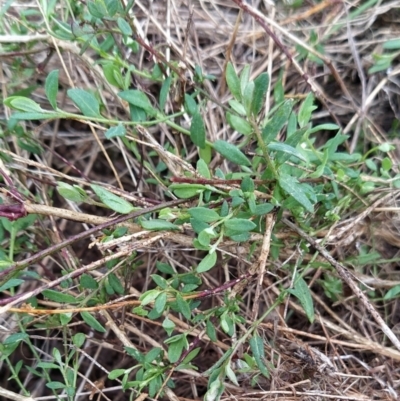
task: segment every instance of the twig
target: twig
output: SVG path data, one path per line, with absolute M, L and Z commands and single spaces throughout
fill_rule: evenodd
M 263 281 L 264 277 L 266 263 L 268 258 L 270 249 L 271 237 L 276 218 L 276 214 L 267 214 L 265 219 L 266 225 L 263 242 L 261 249 L 260 255 L 258 261 L 258 270 L 259 268 L 258 277 L 258 281 L 255 294 L 254 296 L 252 314 L 253 320 L 257 319 L 259 308 L 259 298 L 261 293 L 261 289 L 263 285 Z
M 0 388 L 0 396 L 2 396 L 2 397 L 16 401 L 35 401 L 35 398 L 29 397 L 24 396 L 13 392 L 8 390 L 1 387 Z

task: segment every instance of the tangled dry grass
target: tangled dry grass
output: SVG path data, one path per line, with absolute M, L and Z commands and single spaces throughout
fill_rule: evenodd
M 224 139 L 234 143 L 240 136 L 227 125 L 223 108 L 230 96 L 224 77 L 227 62 L 231 60 L 238 70 L 250 63 L 253 78 L 266 70 L 271 78 L 271 89 L 267 95 L 265 114 L 274 106 L 273 90 L 280 78 L 285 96 L 299 98 L 314 90 L 319 106 L 312 116 L 314 124 L 334 121 L 350 136 L 346 144 L 349 153 L 360 147 L 366 150 L 389 141 L 397 147 L 388 154 L 395 172 L 399 173 L 400 145 L 397 137 L 399 112 L 399 67 L 395 56 L 391 70 L 368 74 L 376 54 L 383 54 L 382 43 L 400 36 L 399 1 L 334 1 L 308 2 L 296 9 L 285 3 L 256 0 L 246 3 L 236 0 L 148 1 L 136 0 L 133 10 L 137 32 L 144 42 L 164 54 L 166 60 L 180 62 L 181 84 L 189 86 L 195 64 L 217 79 L 205 83 L 210 100 L 204 116 L 208 140 Z M 124 275 L 126 293 L 135 299 L 149 288 L 157 260 L 167 263 L 180 272 L 187 272 L 201 260 L 201 253 L 192 247 L 192 231 L 152 233 L 144 231 L 134 223 L 126 223 L 130 233 L 129 242 L 101 243 L 102 232 L 86 235 L 71 244 L 64 243 L 66 239 L 109 221 L 112 217 L 94 205 L 79 205 L 61 198 L 54 189 L 57 181 L 75 183 L 86 189 L 89 183 L 98 182 L 140 207 L 153 207 L 168 202 L 165 176 L 182 177 L 187 170 L 193 172 L 199 154 L 187 138 L 163 124 L 126 135 L 140 145 L 140 155 L 128 152 L 121 139 L 105 140 L 102 124 L 64 120 L 42 124 L 27 122 L 26 128 L 45 151 L 33 156 L 16 139 L 2 139 L 1 169 L 26 197 L 25 207 L 29 213 L 40 213 L 43 217 L 29 234 L 29 239 L 38 251 L 62 243 L 60 252 L 33 260 L 30 268 L 40 274 L 42 280 L 27 280 L 18 292 L 25 295 L 8 304 L 12 307 L 37 294 L 41 306 L 50 310 L 58 308 L 54 303 L 40 299 L 40 291 L 54 285 L 62 269 L 75 273 L 83 268 L 95 278 L 102 278 L 104 259 L 115 253 L 134 268 Z M 400 351 L 389 341 L 363 301 L 345 282 L 341 298 L 334 300 L 328 298 L 321 284 L 326 278 L 327 259 L 299 249 L 300 235 L 287 227 L 275 231 L 271 220 L 266 234 L 254 234 L 248 243 L 239 244 L 229 241 L 219 244 L 220 261 L 210 274 L 204 274 L 204 288 L 216 288 L 262 264 L 265 274 L 241 287 L 234 287 L 230 292 L 241 295 L 240 312 L 244 322 L 237 325 L 237 337 L 243 335 L 252 323 L 275 303 L 281 288 L 290 286 L 287 264 L 307 265 L 307 280 L 317 312 L 314 323 L 310 324 L 301 306 L 291 297 L 275 308 L 259 326 L 271 378 L 260 377 L 257 370 L 238 375 L 238 385 L 228 382 L 220 400 L 397 400 L 400 389 Z M 400 282 L 399 259 L 400 240 L 399 191 L 388 187 L 365 197 L 363 209 L 344 208 L 339 222 L 331 226 L 317 225 L 314 238 L 317 244 L 324 244 L 336 260 L 345 262 L 353 280 L 367 294 L 375 294 L 369 300 L 398 339 L 400 331 L 400 304 L 398 299 L 383 302 L 382 294 Z M 130 368 L 132 360 L 123 350 L 124 345 L 145 352 L 154 347 L 165 348 L 166 335 L 159 321 L 137 316 L 127 307 L 97 309 L 97 317 L 108 329 L 104 335 L 85 327 L 78 315 L 65 327 L 50 324 L 54 315 L 36 316 L 26 325 L 33 345 L 46 361 L 53 347 L 64 348 L 65 337 L 79 331 L 87 334 L 84 348 L 79 351 L 79 375 L 76 399 L 96 397 L 117 400 L 137 397 L 106 378 L 110 370 Z M 54 39 L 44 31 L 37 32 L 31 27 L 21 38 L 21 50 L 0 55 L 2 98 L 33 85 L 39 85 L 31 96 L 44 107 L 48 107 L 43 84 L 49 72 L 59 68 L 61 88 L 57 100 L 64 111 L 76 112 L 76 108 L 64 94 L 69 87 L 99 88 L 106 114 L 117 121 L 127 119 L 127 106 L 115 96 L 116 90 L 109 85 L 90 51 L 84 52 L 78 44 Z M 179 314 L 170 314 L 178 332 L 189 332 L 189 338 L 198 340 L 202 350 L 192 363 L 199 369 L 171 372 L 177 388 L 167 390 L 161 398 L 167 400 L 199 400 L 206 394 L 208 378 L 203 375 L 237 341 L 218 330 L 218 342 L 210 342 L 202 327 L 190 324 Z M 12 32 L 12 25 L 28 8 L 39 10 L 37 2 L 15 2 L 6 11 L 1 42 L 18 39 Z M 152 69 L 157 58 L 143 46 L 135 53 L 118 42 L 125 59 L 139 71 Z M 44 379 L 24 370 L 22 379 L 33 400 L 40 400 L 51 394 L 44 386 Z M 0 381 L 3 398 L 26 400 L 9 378 L 11 372 L 2 359 Z M 159 86 L 137 75 L 133 86 L 157 98 Z M 9 310 L 2 315 L 3 338 L 17 329 L 17 320 Z M 271 235 L 283 242 L 278 258 L 264 260 Z M 15 364 L 20 358 L 28 366 L 34 358 L 24 345 L 12 355 Z M 379 254 L 376 260 L 360 260 L 361 246 L 368 246 Z M 223 295 L 207 298 L 200 308 L 223 304 Z M 209 165 L 229 171 L 231 166 L 216 155 Z M 244 342 L 237 349 L 238 361 L 249 349 Z M 22 44 L 33 42 L 37 34 L 43 35 L 29 50 Z M 328 131 L 315 139 L 322 144 L 329 139 Z M 180 124 L 188 129 L 190 121 L 182 117 Z M 20 259 L 34 254 L 26 247 Z M 3 108 L 3 118 L 9 117 L 10 110 Z M 35 72 L 25 77 L 22 72 L 31 69 Z M 16 57 L 23 68 L 15 70 Z M 307 49 L 311 57 L 299 58 Z M 77 295 L 77 288 L 70 287 L 70 294 Z M 175 106 L 172 100 L 167 106 L 171 112 Z M 328 273 L 335 277 L 339 274 L 332 268 Z M 379 180 L 365 175 L 365 180 Z

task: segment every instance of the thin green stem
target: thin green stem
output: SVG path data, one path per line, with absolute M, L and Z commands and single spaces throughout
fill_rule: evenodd
M 264 157 L 267 163 L 267 166 L 270 167 L 275 178 L 278 179 L 278 172 L 276 169 L 274 164 L 269 155 L 267 147 L 262 137 L 262 135 L 257 124 L 254 119 L 255 118 L 250 118 L 249 121 L 253 128 L 257 138 L 257 141 L 262 151 Z

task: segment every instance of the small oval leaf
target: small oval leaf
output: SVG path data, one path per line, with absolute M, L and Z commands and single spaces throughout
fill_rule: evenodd
M 124 137 L 126 133 L 126 129 L 125 128 L 122 124 L 118 124 L 117 126 L 109 128 L 105 133 L 105 137 L 108 139 L 110 139 L 114 137 Z
M 190 216 L 200 221 L 208 223 L 208 222 L 212 222 L 218 220 L 220 217 L 218 213 L 214 210 L 202 207 L 195 207 L 190 209 L 189 208 L 188 212 Z
M 211 253 L 210 253 L 207 255 L 205 257 L 199 264 L 196 269 L 197 272 L 199 273 L 203 273 L 211 269 L 216 264 L 217 258 L 216 252 L 215 251 Z
M 139 90 L 125 90 L 127 91 L 122 91 L 117 94 L 121 99 L 125 100 L 132 105 L 145 111 L 149 115 L 153 116 L 157 113 L 151 104 L 149 99 L 145 93 Z
M 245 155 L 234 145 L 222 140 L 217 140 L 214 144 L 214 149 L 228 160 L 236 164 L 246 166 L 252 165 Z
M 252 230 L 256 228 L 256 224 L 249 220 L 240 218 L 233 218 L 231 219 L 226 221 L 224 224 L 227 229 L 234 231 L 243 232 L 247 232 Z
M 103 203 L 111 209 L 119 213 L 123 214 L 127 214 L 131 212 L 135 209 L 131 204 L 124 199 L 114 194 L 102 187 L 91 183 L 91 187 L 96 194 L 100 199 L 102 203 Z
M 49 73 L 49 74 L 46 79 L 45 85 L 45 89 L 46 95 L 53 109 L 57 109 L 57 104 L 56 102 L 58 90 L 58 84 L 59 70 L 54 70 Z
M 296 280 L 294 289 L 287 290 L 292 294 L 299 300 L 310 322 L 313 323 L 315 317 L 314 313 L 314 309 L 313 302 L 310 289 L 304 279 L 301 277 Z
M 197 146 L 203 149 L 205 148 L 206 140 L 206 134 L 203 119 L 200 113 L 196 112 L 193 116 L 190 129 L 190 136 L 193 143 Z
M 97 331 L 98 331 L 105 334 L 106 330 L 89 312 L 83 311 L 79 313 L 80 314 L 83 320 L 91 327 Z
M 227 65 L 226 72 L 226 81 L 229 88 L 229 89 L 234 97 L 239 101 L 241 100 L 241 90 L 240 81 L 232 64 L 230 61 Z
M 147 220 L 149 221 L 143 220 L 139 222 L 144 229 L 149 230 L 159 231 L 164 230 L 178 230 L 181 228 L 180 227 L 170 222 L 164 220 L 158 219 L 155 219 L 151 220 Z
M 97 118 L 101 116 L 99 109 L 100 106 L 98 101 L 95 96 L 91 93 L 82 89 L 76 88 L 72 89 L 69 89 L 67 92 L 68 97 L 72 100 L 84 116 Z

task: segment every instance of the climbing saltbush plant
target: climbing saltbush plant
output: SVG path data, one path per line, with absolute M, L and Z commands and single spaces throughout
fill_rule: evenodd
M 247 324 L 240 310 L 240 296 L 230 297 L 226 291 L 238 283 L 239 278 L 213 290 L 202 290 L 204 274 L 213 270 L 221 263 L 220 246 L 228 241 L 238 245 L 259 240 L 265 230 L 265 216 L 274 212 L 278 223 L 283 215 L 289 216 L 304 230 L 311 235 L 334 224 L 350 204 L 355 208 L 363 204 L 363 196 L 379 187 L 379 180 L 365 180 L 362 174 L 377 178 L 391 178 L 393 187 L 400 188 L 400 177 L 393 173 L 390 159 L 385 155 L 393 148 L 385 143 L 364 153 L 347 153 L 345 143 L 348 138 L 335 123 L 313 124 L 313 113 L 318 107 L 313 93 L 308 93 L 303 97 L 288 97 L 282 91 L 282 81 L 273 82 L 265 71 L 253 79 L 251 65 L 246 65 L 239 72 L 228 62 L 223 75 L 231 95 L 229 100 L 222 108 L 227 125 L 236 138 L 233 142 L 228 134 L 219 140 L 208 132 L 205 120 L 207 103 L 219 102 L 208 94 L 205 83 L 211 83 L 216 79 L 196 65 L 189 80 L 186 74 L 188 67 L 166 59 L 163 54 L 141 39 L 130 17 L 133 0 L 127 3 L 108 0 L 74 4 L 71 10 L 76 17 L 70 25 L 58 18 L 52 6 L 42 11 L 52 37 L 78 45 L 82 55 L 89 51 L 96 55 L 96 72 L 102 76 L 101 86 L 96 89 L 70 87 L 65 93 L 76 108 L 75 112 L 67 111 L 60 100 L 60 72 L 54 69 L 46 76 L 44 88 L 48 106 L 40 105 L 32 96 L 33 90 L 9 95 L 3 104 L 13 110 L 7 122 L 7 134 L 18 137 L 20 147 L 34 155 L 40 155 L 43 149 L 23 129 L 23 122 L 40 122 L 55 120 L 74 120 L 103 127 L 105 142 L 119 140 L 129 154 L 141 159 L 140 149 L 136 140 L 146 130 L 163 124 L 184 136 L 197 153 L 196 162 L 178 177 L 165 165 L 156 181 L 164 185 L 166 195 L 184 202 L 160 208 L 151 213 L 129 201 L 122 192 L 104 183 L 90 183 L 87 187 L 58 180 L 56 190 L 60 196 L 71 202 L 99 207 L 121 215 L 131 216 L 130 221 L 142 230 L 178 233 L 188 229 L 192 234 L 192 246 L 201 255 L 198 263 L 183 274 L 161 260 L 156 264 L 157 272 L 150 276 L 149 289 L 141 295 L 131 311 L 142 318 L 160 321 L 166 337 L 163 349 L 155 347 L 146 353 L 126 345 L 125 350 L 132 363 L 130 368 L 113 370 L 107 375 L 110 380 L 119 380 L 124 391 L 132 389 L 138 393 L 146 392 L 153 398 L 176 386 L 171 372 L 197 368 L 194 360 L 202 351 L 197 341 L 189 342 L 191 330 L 203 330 L 209 341 L 217 343 L 219 332 L 247 347 L 242 357 L 234 362 L 236 347 L 230 347 L 208 371 L 200 373 L 209 378 L 205 401 L 219 400 L 223 392 L 226 379 L 238 386 L 238 374 L 250 374 L 254 383 L 261 377 L 269 378 L 275 361 L 266 361 L 263 340 L 257 332 L 257 322 L 248 325 L 246 333 L 238 333 L 237 327 Z M 99 280 L 86 273 L 65 279 L 57 289 L 45 289 L 40 295 L 47 300 L 80 309 L 106 303 L 126 292 L 124 276 L 113 271 L 121 259 L 106 261 L 107 274 Z M 56 348 L 31 373 L 45 378 L 47 387 L 55 393 L 62 389 L 70 399 L 74 399 L 79 366 L 75 350 L 83 345 L 82 333 L 77 333 L 67 341 L 68 352 L 63 355 Z M 1 218 L 0 239 L 4 240 L 6 231 L 12 235 L 9 246 L 1 250 L 3 269 L 11 266 L 28 227 L 37 216 L 31 215 L 11 222 L 5 217 Z M 293 276 L 293 288 L 282 289 L 274 307 L 290 295 L 297 298 L 310 322 L 314 322 L 314 305 L 303 272 L 289 271 Z M 148 70 L 126 63 L 120 48 L 134 53 L 144 46 L 155 60 L 153 68 Z M 124 119 L 110 118 L 101 91 L 109 91 L 121 108 L 125 106 L 128 116 Z M 31 345 L 22 327 L 20 335 L 8 338 L 2 345 L 2 360 L 6 360 L 22 341 Z M 335 299 L 343 292 L 340 283 L 328 275 L 320 282 L 328 297 Z M 81 310 L 79 317 L 97 333 L 106 333 L 106 328 L 92 312 Z M 129 226 L 103 229 L 103 243 L 123 238 L 129 232 Z M 66 326 L 71 322 L 72 313 L 66 312 L 43 323 L 49 327 Z M 14 290 L 24 279 L 22 271 L 18 270 L 2 285 L 1 290 Z M 131 84 L 138 76 L 157 86 L 158 93 L 136 88 Z M 202 300 L 221 293 L 223 303 L 216 307 L 202 308 Z M 278 238 L 272 238 L 271 258 L 277 260 L 279 251 L 284 245 Z M 171 315 L 178 315 L 194 329 L 185 330 L 177 327 Z M 272 87 L 274 94 L 274 106 L 266 111 L 265 100 Z M 185 159 L 187 154 L 174 155 L 172 147 L 165 145 L 164 156 L 173 155 Z M 322 131 L 330 137 L 322 144 L 317 144 L 316 137 Z M 74 285 L 83 293 L 77 296 L 63 292 Z M 133 261 L 136 251 L 124 265 L 135 269 L 140 264 Z M 63 381 L 49 379 L 51 370 L 59 371 Z M 145 160 L 141 160 L 143 168 L 157 174 Z M 38 307 L 37 294 L 29 300 L 32 307 Z M 13 378 L 23 387 L 17 375 L 22 366 L 18 365 Z M 307 252 L 307 244 L 301 243 L 300 248 Z M 377 165 L 377 155 L 383 160 Z M 173 101 L 176 108 L 167 106 Z

